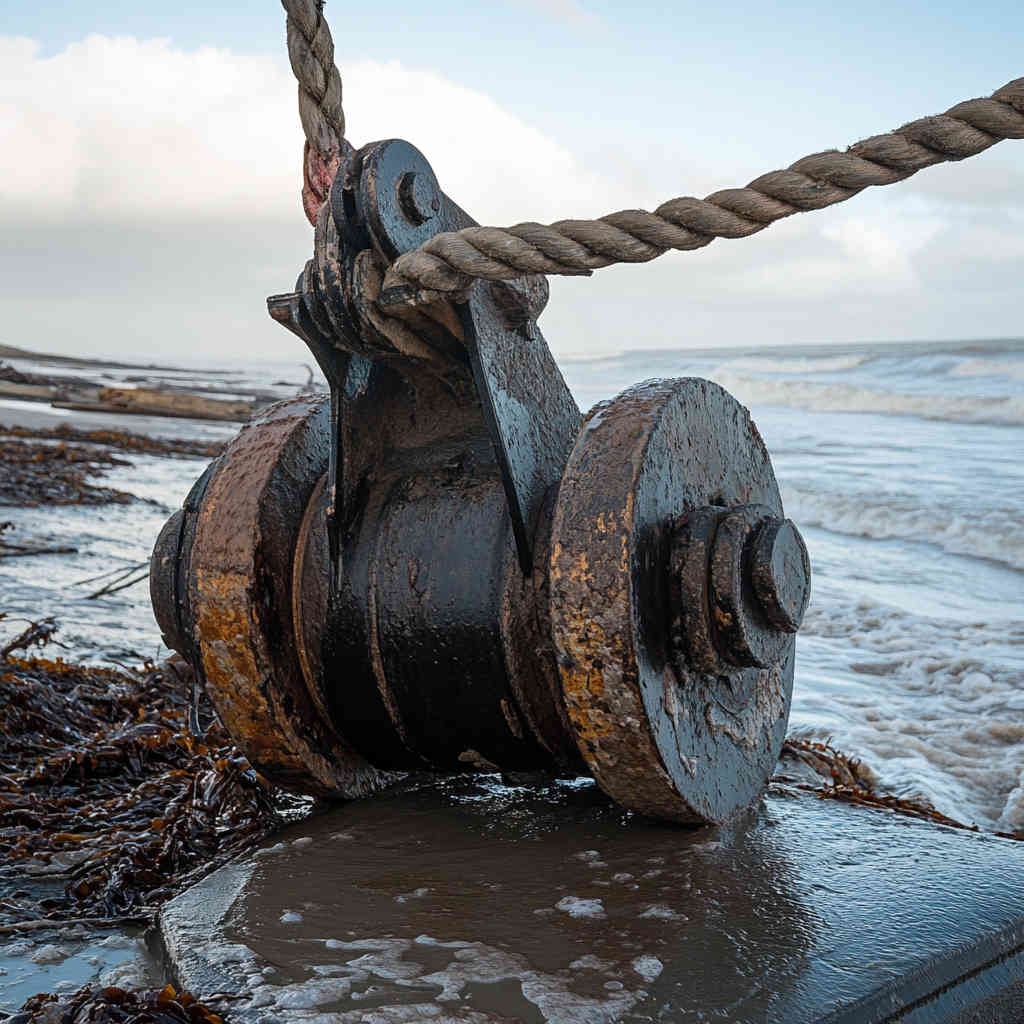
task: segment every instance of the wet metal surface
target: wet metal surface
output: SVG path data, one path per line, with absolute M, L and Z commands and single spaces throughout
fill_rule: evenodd
M 552 527 L 550 607 L 565 700 L 580 750 L 603 789 L 626 806 L 677 821 L 721 821 L 755 800 L 778 756 L 784 736 L 792 688 L 794 643 L 791 634 L 780 634 L 772 657 L 753 667 L 742 667 L 714 655 L 722 643 L 721 623 L 697 624 L 704 617 L 709 595 L 680 588 L 678 560 L 673 558 L 674 535 L 692 512 L 711 506 L 763 505 L 765 514 L 781 515 L 781 501 L 767 452 L 746 410 L 717 385 L 697 378 L 642 383 L 595 407 L 572 453 L 559 494 Z M 708 530 L 693 577 L 714 584 L 712 535 Z M 731 564 L 722 576 L 739 590 L 739 569 Z
M 774 790 L 757 809 L 731 826 L 689 830 L 626 816 L 589 783 L 503 785 L 494 775 L 356 802 L 293 827 L 246 861 L 225 868 L 167 906 L 161 928 L 182 982 L 202 991 L 220 990 L 244 996 L 232 1004 L 237 1021 L 501 1021 L 810 1024 L 888 1021 L 1015 1021 L 1007 1009 L 1024 973 L 1024 896 L 1017 883 L 1022 865 L 1020 845 Z M 998 1009 L 977 1018 L 960 1014 L 985 1002 Z
M 537 274 L 490 284 L 478 280 L 452 303 L 430 292 L 378 301 L 387 264 L 440 232 L 473 222 L 441 189 L 424 155 L 405 141 L 390 139 L 347 154 L 317 220 L 313 251 L 293 292 L 268 299 L 270 314 L 306 342 L 331 386 L 330 407 L 280 406 L 246 428 L 224 455 L 194 518 L 195 547 L 188 552 L 189 515 L 168 525 L 158 545 L 155 571 L 166 572 L 175 534 L 187 589 L 157 579 L 152 589 L 165 632 L 201 670 L 223 719 L 253 763 L 284 785 L 318 795 L 358 796 L 383 780 L 379 772 L 494 768 L 576 774 L 584 761 L 601 786 L 625 807 L 677 821 L 724 821 L 758 797 L 781 747 L 790 701 L 795 630 L 806 603 L 810 568 L 794 528 L 753 556 L 753 540 L 783 515 L 771 463 L 747 412 L 718 386 L 696 379 L 649 381 L 594 409 L 586 426 L 536 323 L 548 300 L 547 282 Z M 679 556 L 685 518 L 706 505 L 720 510 L 695 554 Z M 188 590 L 191 628 L 166 606 Z M 676 578 L 682 569 L 700 579 L 688 589 Z
M 298 656 L 292 614 L 292 572 L 296 542 L 302 523 L 301 514 L 327 467 L 327 404 L 323 397 L 295 399 L 272 406 L 232 441 L 214 468 L 201 501 L 189 563 L 189 615 L 206 689 L 221 718 L 253 765 L 283 787 L 326 795 L 341 792 L 362 795 L 379 785 L 379 775 L 342 740 L 321 716 L 307 688 Z

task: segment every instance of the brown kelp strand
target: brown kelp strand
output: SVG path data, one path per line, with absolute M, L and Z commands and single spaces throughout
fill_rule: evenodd
M 125 431 L 97 429 L 92 430 L 77 428 L 67 424 L 62 424 L 54 428 L 30 428 L 13 425 L 3 427 L 0 431 L 5 437 L 99 445 L 122 451 L 140 454 L 194 457 L 214 457 L 221 451 L 223 444 L 218 442 L 150 437 Z
M 177 992 L 170 984 L 161 989 L 132 992 L 116 987 L 95 989 L 89 985 L 70 995 L 59 996 L 50 994 L 38 995 L 27 1001 L 19 1013 L 8 1019 L 7 1024 L 28 1024 L 35 1021 L 51 1020 L 69 1024 L 181 1024 L 222 1024 L 222 1017 L 187 992 Z
M 208 709 L 200 709 L 201 736 L 188 731 L 190 679 L 179 666 L 166 663 L 135 672 L 78 666 L 62 660 L 9 658 L 0 663 L 0 922 L 6 932 L 41 921 L 135 917 L 148 918 L 159 905 L 206 872 L 263 837 L 281 821 L 277 796 L 238 753 Z
M 965 824 L 941 813 L 925 800 L 907 798 L 876 791 L 873 775 L 860 760 L 849 757 L 825 742 L 789 737 L 783 745 L 780 765 L 784 765 L 787 758 L 798 761 L 810 768 L 826 782 L 822 787 L 795 780 L 796 787 L 813 792 L 823 799 L 832 799 L 851 804 L 890 810 L 903 815 L 963 830 L 979 832 L 978 826 Z M 996 834 L 1005 838 L 1024 840 L 1024 830 L 1015 832 L 1000 832 Z M 776 777 L 777 781 L 794 782 L 782 774 Z
M 42 648 L 51 643 L 60 643 L 53 638 L 59 628 L 55 619 L 50 615 L 40 620 L 29 622 L 25 629 L 0 649 L 0 659 L 6 659 L 12 654 L 18 651 L 27 651 L 34 647 Z M 0 621 L 8 618 L 5 613 L 0 612 Z
M 50 430 L 13 426 L 0 428 L 0 505 L 35 508 L 41 505 L 104 505 L 112 503 L 124 504 L 136 499 L 122 490 L 100 486 L 89 479 L 115 467 L 131 466 L 131 462 L 117 456 L 115 452 L 143 455 L 211 458 L 219 453 L 222 445 L 218 442 L 152 437 L 115 430 L 83 430 L 63 424 Z
M 5 438 L 2 443 L 2 457 L 0 461 L 0 505 L 30 507 L 45 505 L 89 505 L 131 502 L 134 496 L 122 491 L 98 486 L 90 482 L 89 478 L 115 466 L 130 466 L 130 462 L 112 455 L 107 449 L 92 445 L 71 444 L 63 441 L 55 443 L 36 443 Z
M 156 438 L 121 431 L 103 430 L 84 430 L 63 425 L 50 429 L 33 429 L 16 426 L 0 428 L 0 506 L 38 507 L 44 505 L 93 505 L 130 502 L 137 499 L 127 492 L 100 486 L 89 479 L 115 467 L 127 467 L 133 464 L 113 452 L 145 455 L 210 458 L 218 454 L 222 446 L 219 442 Z

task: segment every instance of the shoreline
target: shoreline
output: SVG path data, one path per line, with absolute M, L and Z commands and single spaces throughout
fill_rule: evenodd
M 143 371 L 188 372 L 188 368 L 184 367 L 155 364 L 147 364 L 100 359 L 81 356 L 67 356 L 54 353 L 39 352 L 15 346 L 0 344 L 0 360 L 17 359 L 52 365 L 99 369 L 109 369 Z M 229 374 L 237 371 L 223 370 L 212 370 L 208 372 L 223 374 Z
M 315 375 L 309 366 L 305 384 L 276 381 L 272 387 L 256 386 L 245 380 L 241 371 L 208 368 L 200 372 L 186 367 L 121 363 L 108 360 L 59 356 L 0 345 L 0 417 L 4 408 L 22 413 L 31 405 L 49 406 L 54 416 L 74 414 L 176 419 L 209 422 L 245 423 L 256 412 L 290 394 L 302 393 L 314 388 Z M 56 368 L 76 370 L 76 374 L 51 372 Z

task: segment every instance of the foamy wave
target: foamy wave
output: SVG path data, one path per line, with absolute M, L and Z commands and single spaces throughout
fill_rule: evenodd
M 949 376 L 970 378 L 977 377 L 992 377 L 1024 381 L 1024 361 L 1017 360 L 1013 361 L 996 360 L 985 358 L 976 358 L 967 360 L 954 366 L 949 372 Z
M 814 358 L 776 359 L 769 357 L 750 357 L 731 360 L 726 364 L 729 370 L 737 370 L 753 372 L 794 373 L 798 374 L 809 373 L 841 372 L 857 368 L 870 358 L 863 354 Z
M 747 405 L 768 404 L 818 411 L 903 415 L 933 420 L 1002 425 L 1024 425 L 1024 396 L 954 396 L 930 394 L 902 394 L 841 384 L 829 384 L 792 379 L 753 378 L 735 374 L 727 367 L 721 367 L 712 373 L 713 379 Z
M 991 828 L 1013 829 L 1024 828 L 1024 694 L 1019 686 L 1024 659 L 1024 623 L 960 623 L 919 616 L 872 601 L 827 600 L 815 607 L 813 599 L 798 640 L 798 675 L 817 672 L 826 683 L 795 687 L 792 721 L 795 734 L 832 739 L 839 750 L 862 759 L 878 775 L 880 788 L 904 796 L 923 797 L 950 817 Z M 840 685 L 828 686 L 829 677 L 843 680 Z
M 860 495 L 823 494 L 798 488 L 785 488 L 783 492 L 787 514 L 803 525 L 821 527 L 834 532 L 875 539 L 898 539 L 931 543 L 950 553 L 984 558 L 1024 571 L 1024 516 L 1020 511 L 1005 509 L 979 510 L 969 518 L 953 514 L 946 508 L 932 508 L 894 503 L 870 504 Z

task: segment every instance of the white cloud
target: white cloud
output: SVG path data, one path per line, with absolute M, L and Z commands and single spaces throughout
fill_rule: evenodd
M 230 216 L 251 209 L 283 210 L 300 163 L 295 154 L 298 131 L 286 118 L 295 102 L 283 69 L 269 58 L 237 56 L 211 48 L 185 54 L 165 41 L 91 36 L 50 58 L 40 58 L 37 46 L 25 40 L 0 39 L 0 204 L 52 216 L 83 218 L 165 218 L 187 213 Z
M 30 39 L 0 39 L 0 204 L 54 216 L 137 218 L 295 216 L 302 144 L 292 75 L 284 59 L 245 56 L 211 48 L 185 53 L 166 41 L 92 36 L 47 59 Z M 364 61 L 344 69 L 348 135 L 358 144 L 378 138 L 405 137 L 425 151 L 444 186 L 465 208 L 492 219 L 545 218 L 597 212 L 610 202 L 612 189 L 578 164 L 570 152 L 500 108 L 492 99 L 428 71 Z
M 244 56 L 215 48 L 184 52 L 165 41 L 93 36 L 45 58 L 32 40 L 0 36 L 0 274 L 5 294 L 5 342 L 68 351 L 136 352 L 141 343 L 164 356 L 198 344 L 226 353 L 303 354 L 263 310 L 263 295 L 288 288 L 310 252 L 310 235 L 299 205 L 301 142 L 293 79 L 284 58 Z M 703 344 L 741 344 L 1019 333 L 1015 279 L 1019 270 L 1024 154 L 1008 144 L 957 166 L 925 171 L 905 185 L 868 191 L 840 208 L 791 218 L 747 240 L 716 242 L 704 250 L 597 273 L 593 279 L 557 282 L 544 324 L 556 352 Z M 404 136 L 424 151 L 450 195 L 484 224 L 590 216 L 742 182 L 727 166 L 710 173 L 680 140 L 653 139 L 644 160 L 610 139 L 593 138 L 584 157 L 501 107 L 493 98 L 429 70 L 363 60 L 343 68 L 349 137 L 356 143 Z

